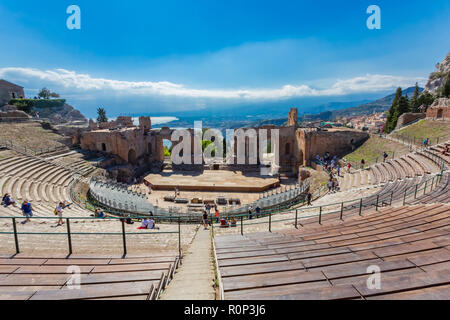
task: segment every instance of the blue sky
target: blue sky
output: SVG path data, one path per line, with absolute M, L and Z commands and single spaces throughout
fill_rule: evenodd
M 441 61 L 450 50 L 450 4 L 449 0 L 417 1 L 378 1 L 374 0 L 334 1 L 247 1 L 243 0 L 211 1 L 86 1 L 82 0 L 62 1 L 41 1 L 1 0 L 0 8 L 0 77 L 24 85 L 27 95 L 34 95 L 39 87 L 46 86 L 58 92 L 88 116 L 93 116 L 98 105 L 104 105 L 111 114 L 132 113 L 168 114 L 177 111 L 237 108 L 243 105 L 284 105 L 293 103 L 298 107 L 326 102 L 378 97 L 391 92 L 395 87 L 412 85 L 417 81 L 423 83 L 437 62 Z M 81 9 L 81 30 L 67 30 L 66 25 L 66 7 L 76 3 Z M 374 3 L 381 8 L 381 30 L 368 30 L 366 8 Z

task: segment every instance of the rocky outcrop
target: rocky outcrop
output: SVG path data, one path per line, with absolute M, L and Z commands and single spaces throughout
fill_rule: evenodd
M 450 54 L 449 52 L 442 62 L 437 64 L 436 67 L 436 71 L 431 73 L 425 88 L 425 91 L 427 91 L 434 94 L 438 92 L 438 90 L 442 87 L 444 83 L 445 77 L 449 72 L 450 74 Z
M 79 122 L 87 123 L 87 119 L 82 115 L 80 111 L 77 110 L 68 104 L 64 104 L 61 108 L 33 108 L 32 113 L 38 112 L 40 118 L 48 118 L 52 123 L 57 124 Z
M 28 114 L 23 111 L 17 110 L 11 110 L 9 111 L 0 111 L 0 119 L 12 119 L 10 120 L 17 119 L 27 119 L 31 118 Z
M 15 106 L 13 105 L 9 105 L 7 104 L 2 107 L 0 107 L 0 112 L 7 112 L 12 111 L 16 111 L 19 109 Z
M 449 107 L 450 105 L 450 98 L 437 98 L 430 107 L 432 108 L 435 107 Z

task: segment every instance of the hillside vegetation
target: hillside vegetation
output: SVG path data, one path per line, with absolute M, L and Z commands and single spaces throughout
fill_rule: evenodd
M 383 161 L 383 153 L 385 152 L 389 154 L 389 158 L 396 157 L 400 156 L 404 154 L 409 153 L 409 149 L 406 145 L 388 140 L 375 135 L 371 135 L 369 139 L 361 146 L 351 153 L 347 154 L 344 158 L 355 166 L 359 167 L 361 159 L 365 160 L 366 164 L 372 164 L 377 162 Z

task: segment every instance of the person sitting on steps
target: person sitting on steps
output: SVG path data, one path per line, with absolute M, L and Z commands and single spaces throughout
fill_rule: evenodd
M 10 197 L 10 196 L 7 192 L 2 199 L 2 205 L 4 205 L 4 207 L 9 207 L 7 206 L 11 205 L 15 207 L 16 207 L 16 204 L 14 199 Z

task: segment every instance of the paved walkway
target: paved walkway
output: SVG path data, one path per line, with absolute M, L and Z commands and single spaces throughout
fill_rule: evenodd
M 183 259 L 183 263 L 176 272 L 173 279 L 161 296 L 161 300 L 215 300 L 215 290 L 213 286 L 214 282 L 214 269 L 212 259 L 212 247 L 209 230 L 205 230 L 200 226 L 192 243 L 184 254 Z

